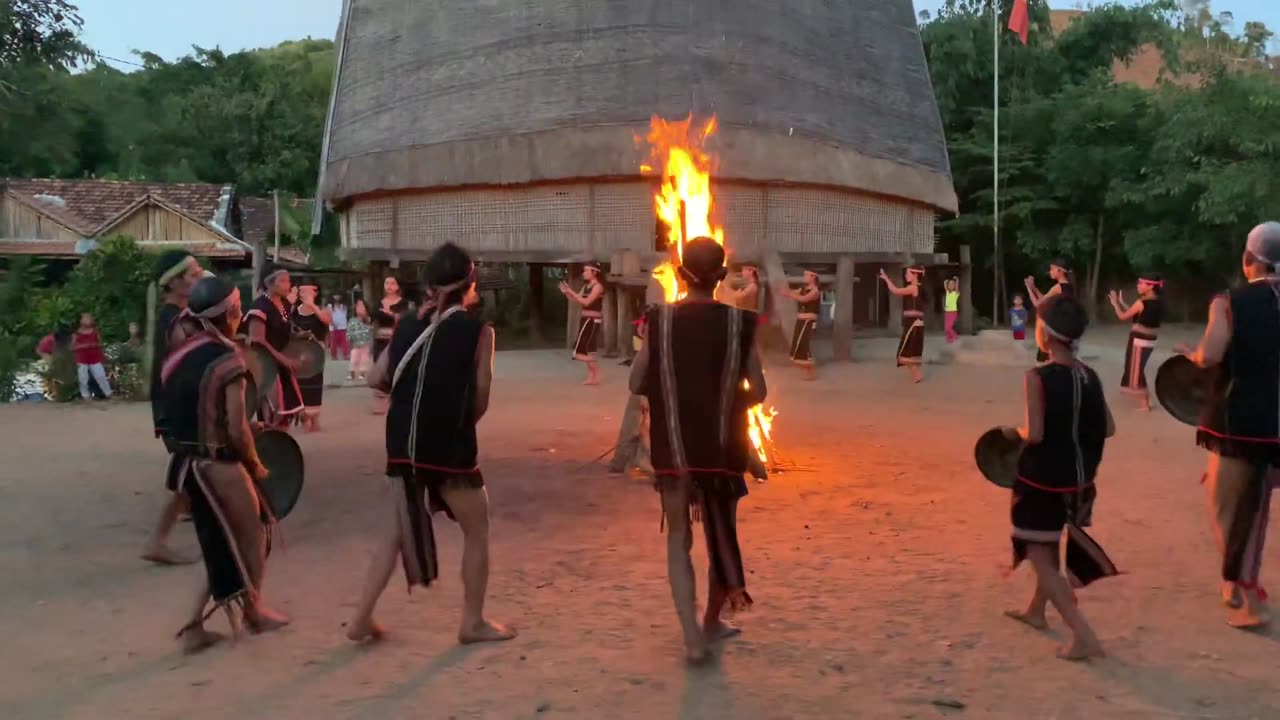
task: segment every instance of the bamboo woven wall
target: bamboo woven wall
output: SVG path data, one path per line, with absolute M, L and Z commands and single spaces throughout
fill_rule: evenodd
M 376 254 L 382 250 L 412 259 L 449 240 L 461 244 L 481 257 L 488 253 L 515 259 L 524 254 L 530 259 L 594 257 L 607 260 L 614 250 L 652 251 L 654 224 L 651 185 L 645 182 L 617 183 L 580 183 L 448 191 L 359 199 L 343 212 L 344 248 Z M 806 254 L 931 253 L 934 249 L 934 212 L 929 208 L 853 192 L 806 187 L 727 183 L 715 186 L 719 219 L 725 228 L 728 245 L 740 259 L 758 258 L 766 250 Z

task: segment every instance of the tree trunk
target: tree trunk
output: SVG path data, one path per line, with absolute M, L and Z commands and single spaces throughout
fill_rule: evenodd
M 1095 242 L 1095 252 L 1089 280 L 1089 308 L 1096 317 L 1098 306 L 1098 295 L 1101 265 L 1103 252 L 1104 215 L 1100 212 L 1097 219 Z

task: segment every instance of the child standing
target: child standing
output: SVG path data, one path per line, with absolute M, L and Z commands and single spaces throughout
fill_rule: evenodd
M 1019 341 L 1025 340 L 1025 330 L 1028 317 L 1027 311 L 1023 304 L 1023 299 L 1021 295 L 1013 295 L 1013 306 L 1009 311 L 1009 315 L 1010 323 L 1014 340 Z
M 1013 567 L 1028 559 L 1034 568 L 1037 584 L 1026 611 L 1007 611 L 1007 616 L 1038 629 L 1047 628 L 1046 607 L 1051 601 L 1072 632 L 1071 642 L 1059 650 L 1059 658 L 1076 661 L 1103 656 L 1102 644 L 1074 602 L 1072 589 L 1119 573 L 1104 552 L 1082 529 L 1090 525 L 1096 493 L 1094 482 L 1106 439 L 1116 430 L 1097 374 L 1076 358 L 1076 347 L 1088 324 L 1085 308 L 1074 297 L 1046 297 L 1039 306 L 1035 340 L 1050 360 L 1025 374 L 1025 426 L 1005 429 L 1006 436 L 1024 442 L 1012 491 L 1012 523 Z M 1059 548 L 1065 537 L 1067 578 L 1059 568 Z
M 91 314 L 83 313 L 80 319 L 80 324 L 73 337 L 72 348 L 77 366 L 77 373 L 81 397 L 85 400 L 93 399 L 88 382 L 91 375 L 104 396 L 108 399 L 112 393 L 103 364 L 105 358 L 100 335 Z
M 363 381 L 370 365 L 370 345 L 372 338 L 372 333 L 369 325 L 370 319 L 366 305 L 361 298 L 355 301 L 355 316 L 349 319 L 347 324 L 346 339 L 349 344 L 350 358 L 348 381 L 354 381 L 358 378 Z
M 945 335 L 947 344 L 953 344 L 958 338 L 955 326 L 958 318 L 959 286 L 959 279 L 955 277 L 950 277 L 944 283 L 945 294 L 944 298 L 945 306 Z

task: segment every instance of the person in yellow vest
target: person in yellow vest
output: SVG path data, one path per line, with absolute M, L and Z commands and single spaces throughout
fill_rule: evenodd
M 952 344 L 959 338 L 955 328 L 958 317 L 959 289 L 959 278 L 951 277 L 944 282 L 945 293 L 944 297 L 945 323 L 945 335 L 947 344 Z

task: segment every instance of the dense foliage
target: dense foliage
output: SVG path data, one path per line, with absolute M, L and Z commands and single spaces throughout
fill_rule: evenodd
M 1006 289 L 1020 287 L 1019 277 L 1042 270 L 1047 259 L 1063 254 L 1073 261 L 1091 298 L 1099 300 L 1108 285 L 1149 268 L 1183 280 L 1217 286 L 1236 273 L 1244 233 L 1261 220 L 1280 218 L 1280 197 L 1275 190 L 1280 171 L 1280 143 L 1270 120 L 1280 103 L 1280 78 L 1265 52 L 1272 33 L 1259 23 L 1249 21 L 1238 35 L 1213 15 L 1207 2 L 1176 3 L 1171 0 L 1097 6 L 1056 35 L 1051 32 L 1047 3 L 1033 0 L 1031 41 L 1024 47 L 1013 33 L 1002 32 L 1000 75 L 1000 229 Z M 993 53 L 990 2 L 951 0 L 921 28 L 949 145 L 962 214 L 942 225 L 944 250 L 969 243 L 978 263 L 993 263 Z M 1113 63 L 1131 61 L 1145 44 L 1159 48 L 1166 63 L 1166 81 L 1151 90 L 1114 82 Z M 992 298 L 992 277 L 978 274 L 976 297 Z M 1013 0 L 1001 0 L 1006 19 Z

